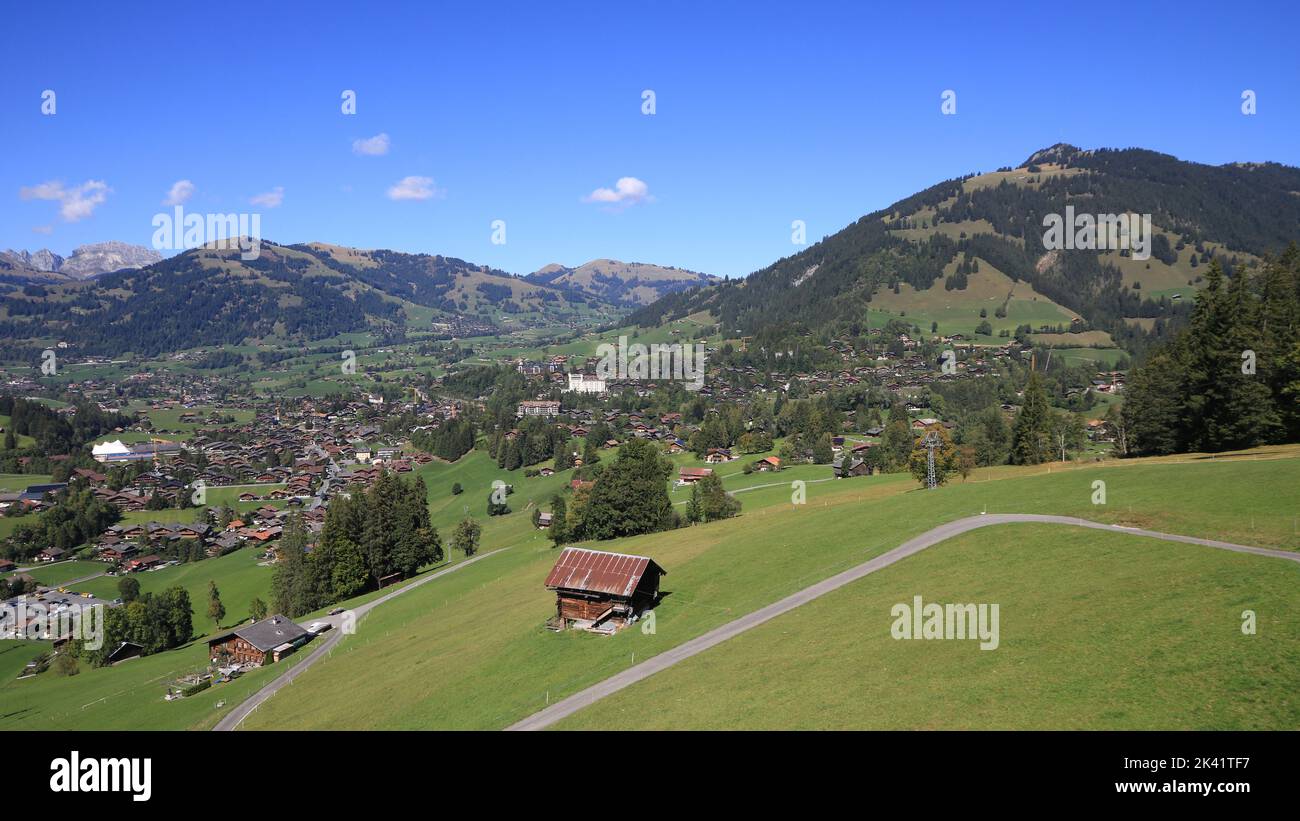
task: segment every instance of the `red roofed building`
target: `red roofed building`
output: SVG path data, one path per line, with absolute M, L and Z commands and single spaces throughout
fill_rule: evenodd
M 682 483 L 694 483 L 713 473 L 712 468 L 704 468 L 682 467 L 679 472 L 679 481 Z
M 545 587 L 557 593 L 557 613 L 548 626 L 558 630 L 572 627 L 611 634 L 637 618 L 646 610 L 655 606 L 659 597 L 659 578 L 667 573 L 650 558 L 570 547 L 564 549 L 545 582 Z
M 126 564 L 126 570 L 129 572 L 136 572 L 148 569 L 157 566 L 162 563 L 162 559 L 158 556 L 152 554 L 147 556 L 131 559 Z

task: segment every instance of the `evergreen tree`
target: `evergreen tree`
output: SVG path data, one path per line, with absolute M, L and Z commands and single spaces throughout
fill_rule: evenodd
M 551 501 L 551 524 L 548 530 L 548 535 L 554 546 L 558 547 L 566 543 L 569 537 L 566 502 L 562 495 L 556 494 Z
M 214 580 L 210 580 L 209 585 L 209 596 L 208 617 L 213 620 L 215 630 L 220 630 L 220 620 L 226 616 L 226 610 L 221 600 L 218 588 Z
M 711 473 L 701 479 L 693 490 L 693 500 L 697 490 L 700 521 L 709 522 L 732 517 L 738 514 L 741 508 L 740 502 L 725 491 L 720 477 L 715 473 Z
M 700 489 L 700 483 L 697 481 L 692 485 L 691 494 L 687 504 L 685 518 L 688 523 L 693 524 L 699 523 L 703 519 L 702 503 Z
M 823 433 L 816 441 L 812 450 L 814 463 L 819 464 L 830 464 L 834 457 L 832 436 L 828 433 Z
M 1011 460 L 1014 464 L 1029 465 L 1042 463 L 1049 458 L 1051 451 L 1049 439 L 1050 407 L 1042 379 L 1038 372 L 1034 370 L 1030 376 L 1024 392 L 1022 405 L 1016 417 L 1012 432 L 1011 451 Z
M 673 465 L 651 443 L 643 439 L 633 439 L 621 447 L 616 458 L 601 473 L 594 484 L 582 518 L 582 538 L 608 539 L 667 529 L 678 525 L 667 490 L 667 480 Z

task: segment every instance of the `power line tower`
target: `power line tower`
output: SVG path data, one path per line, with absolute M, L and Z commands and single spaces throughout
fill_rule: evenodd
M 934 489 L 938 486 L 935 467 L 935 450 L 939 444 L 939 440 L 935 432 L 931 431 L 923 441 L 927 449 L 927 475 L 926 480 L 928 489 Z

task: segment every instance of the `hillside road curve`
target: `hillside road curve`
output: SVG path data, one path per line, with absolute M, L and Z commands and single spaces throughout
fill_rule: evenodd
M 323 642 L 316 646 L 306 658 L 264 686 L 224 717 L 212 728 L 216 731 L 228 731 L 236 729 L 243 720 L 264 702 L 331 651 L 346 634 L 341 630 L 342 616 L 323 616 L 311 622 L 329 622 L 332 626 Z M 357 624 L 372 609 L 396 597 L 445 575 L 464 568 L 501 551 L 497 549 L 473 557 L 432 573 L 351 610 Z
M 819 597 L 950 538 L 981 527 L 1017 523 L 1044 523 L 1089 528 L 1278 558 L 1300 563 L 1300 553 L 1241 545 L 1218 541 L 1095 522 L 1073 517 L 1031 514 L 983 514 L 953 521 L 936 527 L 872 559 L 808 587 L 774 603 L 734 620 L 627 669 L 557 702 L 505 729 L 510 730 L 536 730 L 545 728 L 601 699 Z

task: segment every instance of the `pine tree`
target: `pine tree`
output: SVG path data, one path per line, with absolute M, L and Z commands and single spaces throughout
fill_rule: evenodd
M 1031 373 L 1025 389 L 1022 405 L 1013 425 L 1011 447 L 1011 461 L 1015 464 L 1038 464 L 1046 461 L 1050 453 L 1050 445 L 1048 441 L 1049 407 L 1048 398 L 1040 375 L 1035 371 Z
M 548 530 L 548 536 L 556 547 L 563 545 L 568 541 L 569 537 L 566 502 L 562 495 L 556 494 L 551 501 L 551 524 Z
M 226 611 L 220 597 L 218 588 L 214 580 L 210 580 L 209 585 L 209 597 L 208 616 L 213 622 L 216 629 L 220 630 L 220 620 L 225 617 Z
M 740 502 L 725 491 L 720 477 L 715 473 L 710 473 L 701 479 L 693 490 L 693 499 L 698 490 L 699 513 L 700 521 L 710 522 L 735 516 L 739 513 L 741 506 Z
M 686 522 L 693 524 L 699 523 L 702 519 L 703 514 L 700 493 L 700 483 L 697 482 L 692 485 L 691 495 L 686 507 Z

